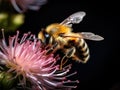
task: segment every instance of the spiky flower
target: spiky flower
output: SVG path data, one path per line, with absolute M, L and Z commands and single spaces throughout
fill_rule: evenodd
M 41 6 L 42 5 L 46 3 L 46 0 L 10 0 L 12 4 L 16 11 L 20 12 L 18 13 L 23 13 L 24 12 L 28 9 L 35 10 L 39 10 L 39 9 Z
M 78 83 L 78 80 L 74 81 L 67 80 L 67 77 L 69 77 L 77 73 L 67 74 L 69 71 L 71 67 L 71 65 L 68 65 L 61 70 L 59 70 L 59 65 L 57 65 L 58 60 L 60 59 L 59 56 L 54 56 L 53 52 L 48 55 L 46 55 L 46 51 L 43 47 L 42 49 L 42 43 L 38 40 L 35 37 L 35 36 L 29 33 L 24 34 L 21 39 L 17 36 L 19 36 L 19 31 L 17 31 L 17 33 L 15 36 L 11 37 L 9 37 L 8 42 L 8 44 L 6 40 L 5 41 L 5 37 L 3 33 L 3 38 L 0 42 L 0 65 L 7 67 L 7 73 L 13 73 L 14 77 L 12 79 L 20 77 L 19 80 L 19 85 L 25 86 L 23 87 L 25 88 L 28 81 L 29 83 L 30 81 L 32 90 L 67 90 L 73 88 L 74 88 L 77 86 L 74 84 Z

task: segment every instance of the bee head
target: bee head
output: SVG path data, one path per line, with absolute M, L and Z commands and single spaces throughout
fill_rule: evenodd
M 51 37 L 51 35 L 44 30 L 46 29 L 43 29 L 39 32 L 38 37 L 43 43 L 47 43 L 47 41 L 49 41 Z

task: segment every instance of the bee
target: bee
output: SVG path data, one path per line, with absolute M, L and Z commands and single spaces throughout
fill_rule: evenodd
M 77 12 L 71 15 L 63 21 L 60 23 L 54 23 L 46 27 L 46 29 L 43 29 L 39 32 L 38 37 L 45 45 L 49 45 L 52 47 L 49 50 L 49 52 L 53 51 L 60 50 L 64 53 L 64 56 L 61 61 L 61 69 L 62 67 L 67 61 L 65 58 L 73 58 L 71 59 L 79 62 L 86 63 L 88 60 L 90 56 L 90 54 L 88 46 L 84 39 L 86 39 L 96 41 L 100 41 L 104 39 L 104 38 L 91 32 L 78 32 L 76 33 L 71 31 L 73 30 L 72 25 L 75 24 L 79 24 L 83 19 L 86 14 L 86 13 L 82 11 L 78 11 L 80 12 Z

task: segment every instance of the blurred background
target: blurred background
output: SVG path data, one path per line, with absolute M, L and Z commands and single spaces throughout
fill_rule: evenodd
M 29 10 L 28 11 L 24 13 L 25 17 L 24 19 L 24 23 L 15 29 L 20 31 L 22 33 L 30 31 L 35 34 L 37 35 L 41 29 L 41 28 L 45 28 L 49 24 L 58 22 L 58 23 L 62 21 L 70 15 L 76 12 L 80 11 L 84 11 L 86 12 L 86 16 L 85 17 L 81 23 L 76 25 L 73 25 L 74 32 L 92 32 L 99 35 L 103 36 L 105 38 L 104 41 L 97 42 L 93 41 L 90 41 L 86 40 L 89 46 L 91 56 L 89 60 L 86 64 L 85 64 L 78 63 L 70 61 L 73 63 L 73 67 L 72 72 L 76 71 L 79 73 L 74 77 L 71 78 L 74 79 L 79 79 L 80 83 L 78 84 L 78 88 L 74 89 L 75 90 L 120 90 L 120 73 L 119 75 L 120 70 L 120 66 L 119 59 L 120 61 L 119 52 L 120 47 L 119 44 L 119 36 L 118 25 L 119 19 L 118 21 L 119 15 L 119 11 L 118 7 L 117 2 L 114 2 L 110 1 L 106 2 L 103 0 L 96 1 L 78 0 L 49 0 L 46 4 L 41 7 L 39 11 L 35 11 Z M 11 32 L 14 33 L 16 32 Z

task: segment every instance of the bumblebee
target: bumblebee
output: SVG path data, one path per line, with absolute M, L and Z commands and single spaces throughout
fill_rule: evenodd
M 79 24 L 83 19 L 86 14 L 85 12 L 81 11 L 79 12 L 77 12 L 71 15 L 62 22 L 60 23 L 55 23 L 50 25 L 45 28 L 47 29 L 43 29 L 39 32 L 38 37 L 45 45 L 49 45 L 51 48 L 50 47 L 49 52 L 53 51 L 60 50 L 64 53 L 64 56 L 62 60 L 61 61 L 61 69 L 63 64 L 64 65 L 67 61 L 66 62 L 65 58 L 73 58 L 71 59 L 79 62 L 86 63 L 88 60 L 90 56 L 90 54 L 88 46 L 84 39 L 86 39 L 96 41 L 100 41 L 104 39 L 104 38 L 98 35 L 93 34 L 95 33 L 87 32 L 78 32 L 76 33 L 71 31 L 73 30 L 72 27 L 73 24 Z

